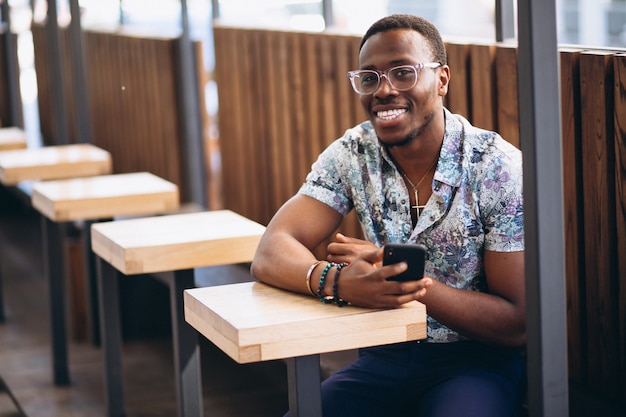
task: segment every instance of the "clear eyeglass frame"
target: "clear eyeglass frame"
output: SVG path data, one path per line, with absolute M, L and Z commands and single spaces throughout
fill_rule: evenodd
M 443 65 L 437 62 L 421 63 L 413 65 L 402 65 L 390 68 L 384 71 L 368 70 L 359 70 L 349 71 L 347 75 L 355 92 L 360 95 L 366 95 L 371 94 L 378 90 L 384 77 L 393 89 L 397 91 L 405 91 L 414 87 L 417 83 L 419 75 L 419 71 L 424 68 L 437 68 Z M 397 79 L 403 76 L 403 70 L 410 71 L 410 75 L 407 80 Z M 374 79 L 366 81 L 368 83 L 364 88 L 362 80 L 368 77 L 375 77 L 375 83 Z

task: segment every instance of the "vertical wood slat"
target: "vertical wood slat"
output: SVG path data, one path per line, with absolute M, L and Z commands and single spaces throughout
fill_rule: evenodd
M 586 311 L 584 293 L 584 279 L 585 275 L 584 248 L 582 192 L 579 186 L 582 182 L 581 161 L 581 138 L 580 79 L 578 65 L 579 50 L 562 50 L 560 54 L 562 131 L 563 177 L 565 248 L 565 257 L 567 309 L 569 374 L 571 379 L 582 384 L 586 378 Z
M 612 107 L 613 77 L 613 70 L 610 53 L 598 51 L 580 53 L 581 110 L 583 116 L 581 122 L 582 132 L 584 219 L 586 275 L 588 362 L 589 385 L 590 389 L 602 391 L 615 399 L 619 385 L 619 364 L 623 356 L 619 354 L 619 336 L 615 330 L 618 328 L 617 315 L 617 267 L 615 209 L 615 195 L 613 119 L 613 112 L 607 111 Z
M 615 119 L 614 123 L 615 139 L 615 172 L 616 202 L 617 248 L 619 287 L 619 316 L 618 332 L 620 336 L 618 352 L 626 353 L 626 53 L 615 54 L 614 61 L 615 87 L 614 96 Z M 626 398 L 626 355 L 621 354 L 621 388 L 617 396 Z
M 470 94 L 471 106 L 471 122 L 476 126 L 489 130 L 498 130 L 497 124 L 496 111 L 498 105 L 496 101 L 496 95 L 495 72 L 493 63 L 495 52 L 495 46 L 487 44 L 476 44 L 470 46 L 470 64 L 471 90 Z
M 236 127 L 241 125 L 235 119 L 240 114 L 236 112 L 235 104 L 238 98 L 238 77 L 243 76 L 233 59 L 234 51 L 239 49 L 235 43 L 235 32 L 215 25 L 213 29 L 215 62 L 215 80 L 217 85 L 219 110 L 218 119 L 220 159 L 222 174 L 222 198 L 226 207 L 231 207 L 236 211 L 242 213 L 235 205 L 233 193 L 239 191 L 232 186 L 235 179 L 233 174 L 229 172 L 229 165 L 238 163 L 235 158 L 238 154 L 236 144 L 232 142 L 237 136 Z
M 472 112 L 470 100 L 471 81 L 470 77 L 469 58 L 469 44 L 452 43 L 448 42 L 446 47 L 451 76 L 450 81 L 449 90 L 445 100 L 446 105 L 451 112 L 462 115 L 470 121 L 472 118 Z
M 497 117 L 496 124 L 498 133 L 505 139 L 520 149 L 518 92 L 517 53 L 517 47 L 513 45 L 498 44 L 495 49 L 495 59 L 494 63 L 495 67 L 496 83 L 496 109 Z

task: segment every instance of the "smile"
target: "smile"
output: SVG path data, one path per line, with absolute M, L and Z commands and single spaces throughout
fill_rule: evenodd
M 403 114 L 407 112 L 407 109 L 392 109 L 394 110 L 389 110 L 381 111 L 376 113 L 377 117 L 387 121 L 392 120 Z

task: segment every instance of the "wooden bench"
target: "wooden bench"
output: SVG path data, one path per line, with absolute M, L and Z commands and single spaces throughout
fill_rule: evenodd
M 424 305 L 415 301 L 396 309 L 369 309 L 350 306 L 338 307 L 321 303 L 315 298 L 278 289 L 259 282 L 254 282 L 185 290 L 184 298 L 185 319 L 196 329 L 238 363 L 246 363 L 287 358 L 289 385 L 289 408 L 293 417 L 321 417 L 320 370 L 319 354 L 324 353 L 417 340 L 426 338 L 426 309 Z
M 198 417 L 202 415 L 202 397 L 199 350 L 196 332 L 183 319 L 183 290 L 195 287 L 194 269 L 200 267 L 235 264 L 251 261 L 261 236 L 265 230 L 263 226 L 229 210 L 220 210 L 93 224 L 91 238 L 93 251 L 98 257 L 98 283 L 101 311 L 100 315 L 104 358 L 105 392 L 108 417 L 120 417 L 124 415 L 123 386 L 121 364 L 121 343 L 118 289 L 118 271 L 126 275 L 156 273 L 166 281 L 170 289 L 175 376 L 179 416 Z
M 67 357 L 65 322 L 65 290 L 64 283 L 66 272 L 63 249 L 65 223 L 79 221 L 101 221 L 119 216 L 159 214 L 175 210 L 179 207 L 179 197 L 178 188 L 175 184 L 149 173 L 140 173 L 108 175 L 38 182 L 34 184 L 31 200 L 33 207 L 41 213 L 46 273 L 49 283 L 49 292 L 53 371 L 54 384 L 65 385 L 70 382 Z M 92 329 L 97 326 L 97 300 L 94 273 L 87 273 L 87 280 L 91 304 Z M 90 254 L 91 250 L 89 246 L 84 252 Z M 91 239 L 86 239 L 87 246 Z M 95 265 L 95 259 L 91 263 Z

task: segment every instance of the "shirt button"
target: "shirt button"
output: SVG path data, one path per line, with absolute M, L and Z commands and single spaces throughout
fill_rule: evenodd
M 431 222 L 435 220 L 435 216 L 433 215 L 431 215 L 429 219 L 430 219 Z
M 402 199 L 401 202 L 401 204 L 406 204 L 406 200 L 404 199 Z

